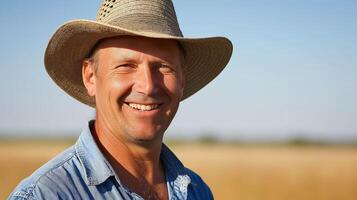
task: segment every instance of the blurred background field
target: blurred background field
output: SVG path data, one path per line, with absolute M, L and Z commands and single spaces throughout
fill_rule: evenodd
M 167 142 L 169 145 L 186 166 L 198 172 L 205 181 L 210 185 L 216 199 L 273 200 L 281 200 L 285 199 L 294 200 L 353 200 L 357 199 L 357 145 L 329 145 L 297 143 L 285 144 L 256 144 L 234 143 L 219 143 L 211 141 L 199 142 Z M 74 140 L 13 140 L 4 140 L 0 142 L 0 199 L 5 199 L 21 179 L 29 175 L 37 168 L 56 154 L 72 144 Z

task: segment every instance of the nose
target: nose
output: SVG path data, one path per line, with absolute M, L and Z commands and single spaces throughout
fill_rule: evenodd
M 137 92 L 150 96 L 158 92 L 159 88 L 160 77 L 158 75 L 154 70 L 153 71 L 149 65 L 150 64 L 144 64 L 143 66 L 139 67 L 140 69 L 138 75 L 137 73 L 136 82 L 136 88 Z

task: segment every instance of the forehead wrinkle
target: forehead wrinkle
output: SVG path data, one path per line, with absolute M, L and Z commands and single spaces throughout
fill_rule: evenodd
M 180 56 L 183 56 L 179 48 L 179 44 L 173 40 L 157 39 L 138 37 L 118 37 L 114 38 L 108 38 L 101 41 L 97 47 L 99 51 L 101 49 L 112 48 L 110 47 L 124 49 L 135 51 L 138 53 L 143 53 L 151 56 L 154 58 L 174 64 L 178 64 L 177 61 L 181 62 Z M 137 45 L 140 43 L 149 44 L 147 45 Z M 131 52 L 134 54 L 135 52 Z
M 170 63 L 171 65 L 170 61 L 169 61 L 164 58 L 157 57 L 153 55 L 148 55 L 142 52 L 129 49 L 125 49 L 121 48 L 122 49 L 118 49 L 112 48 L 114 49 L 102 49 L 101 53 L 101 57 L 103 61 L 104 60 L 111 62 L 108 64 L 115 64 L 123 62 L 133 63 L 137 63 L 140 64 L 146 61 L 149 63 L 159 63 L 157 62 L 164 63 Z M 110 59 L 107 58 L 110 56 Z

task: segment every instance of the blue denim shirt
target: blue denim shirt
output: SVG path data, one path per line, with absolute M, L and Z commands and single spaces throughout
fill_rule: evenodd
M 129 189 L 123 184 L 97 146 L 88 126 L 86 126 L 75 144 L 51 160 L 32 174 L 32 175 L 21 182 L 10 195 L 8 199 L 20 199 L 24 200 L 41 199 L 94 199 L 98 200 L 103 199 L 131 199 L 138 200 L 143 198 Z M 213 199 L 212 193 L 208 187 L 198 175 L 186 168 L 168 148 L 163 143 L 160 158 L 164 166 L 169 197 L 170 200 L 189 199 L 202 199 L 206 200 Z

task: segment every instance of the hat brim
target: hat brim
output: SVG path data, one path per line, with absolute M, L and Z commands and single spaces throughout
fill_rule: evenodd
M 221 37 L 199 38 L 191 38 L 175 37 L 168 35 L 147 32 L 133 31 L 99 22 L 88 20 L 74 20 L 66 23 L 57 29 L 50 40 L 46 49 L 44 60 L 47 72 L 56 84 L 71 96 L 79 101 L 92 107 L 95 107 L 95 98 L 88 95 L 87 91 L 82 80 L 82 63 L 97 42 L 101 39 L 124 35 L 166 39 L 173 39 L 179 41 L 185 51 L 185 71 L 184 69 L 185 85 L 182 100 L 188 98 L 206 85 L 211 81 L 222 71 L 229 61 L 233 48 L 232 44 L 227 38 Z

